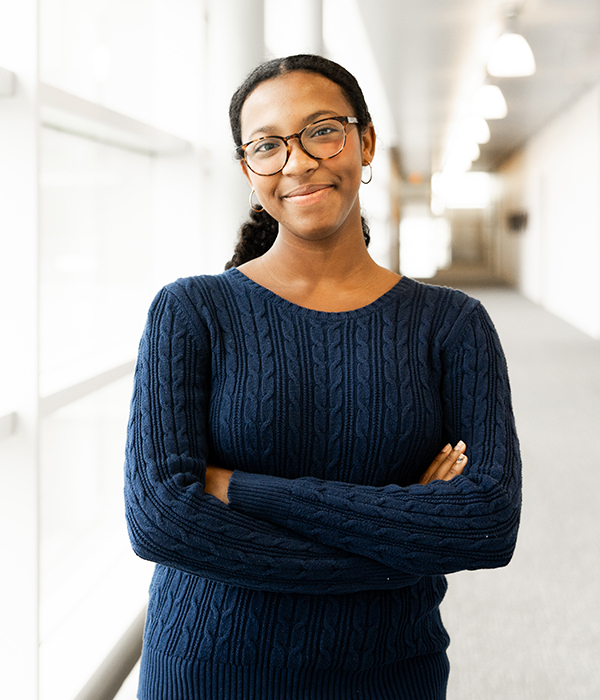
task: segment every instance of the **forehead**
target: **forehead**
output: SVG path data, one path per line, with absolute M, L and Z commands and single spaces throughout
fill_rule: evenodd
M 263 132 L 284 134 L 291 133 L 305 126 L 308 119 L 321 112 L 344 116 L 352 116 L 353 111 L 341 89 L 337 84 L 321 75 L 303 71 L 294 71 L 268 80 L 260 84 L 247 98 L 241 111 L 242 140 L 246 141 L 258 132 Z

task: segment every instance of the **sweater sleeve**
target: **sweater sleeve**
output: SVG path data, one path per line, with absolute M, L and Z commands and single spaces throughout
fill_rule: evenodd
M 392 589 L 415 583 L 420 577 L 400 572 L 372 559 L 331 546 L 251 515 L 234 511 L 204 491 L 204 479 L 208 453 L 207 420 L 210 392 L 211 350 L 208 330 L 195 327 L 191 333 L 191 321 L 177 297 L 166 288 L 154 300 L 140 345 L 128 431 L 125 468 L 125 498 L 127 525 L 133 549 L 140 557 L 210 579 L 254 589 L 311 593 L 341 593 L 372 589 Z
M 519 445 L 514 424 L 506 362 L 494 327 L 483 307 L 477 304 L 458 332 L 449 336 L 441 353 L 443 372 L 441 387 L 445 432 L 457 441 L 462 438 L 467 445 L 468 463 L 463 474 L 449 481 L 436 480 L 427 485 L 377 487 L 320 480 L 308 477 L 291 480 L 275 477 L 234 472 L 229 489 L 230 506 L 241 512 L 260 517 L 322 543 L 346 549 L 402 571 L 422 575 L 444 574 L 466 569 L 491 568 L 507 565 L 515 547 L 520 511 L 521 493 Z

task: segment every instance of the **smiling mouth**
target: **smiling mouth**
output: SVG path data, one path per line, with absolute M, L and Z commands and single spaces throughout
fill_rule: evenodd
M 310 204 L 317 203 L 326 198 L 333 185 L 313 185 L 296 189 L 284 196 L 284 199 L 295 204 Z

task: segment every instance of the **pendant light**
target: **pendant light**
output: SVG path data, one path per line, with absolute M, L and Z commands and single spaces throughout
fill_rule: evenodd
M 499 87 L 485 82 L 476 92 L 473 98 L 471 107 L 473 112 L 487 120 L 494 119 L 502 119 L 506 117 L 507 113 L 507 106 L 506 101 Z
M 491 136 L 489 126 L 483 117 L 478 114 L 469 114 L 463 118 L 458 128 L 459 137 L 464 139 L 469 137 L 479 144 L 484 144 L 489 142 Z
M 506 18 L 505 30 L 495 43 L 489 58 L 486 71 L 491 75 L 497 77 L 521 77 L 533 75 L 536 69 L 535 59 L 532 50 L 524 37 L 516 32 L 517 10 L 514 6 L 507 11 Z

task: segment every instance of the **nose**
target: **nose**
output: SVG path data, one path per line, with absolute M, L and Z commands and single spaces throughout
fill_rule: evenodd
M 288 141 L 289 149 L 289 158 L 282 171 L 286 175 L 295 175 L 316 169 L 318 166 L 318 161 L 309 155 L 302 147 L 298 138 L 293 138 Z

